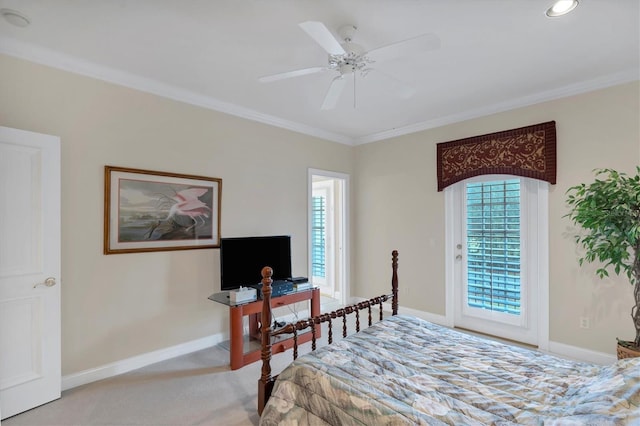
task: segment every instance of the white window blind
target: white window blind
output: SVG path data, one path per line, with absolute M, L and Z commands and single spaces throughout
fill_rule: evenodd
M 326 203 L 325 197 L 319 196 L 313 196 L 312 199 L 311 230 L 311 257 L 312 275 L 315 277 L 320 277 L 324 278 L 326 273 L 325 262 L 326 250 L 325 252 L 326 234 Z
M 521 309 L 521 296 L 520 275 L 521 269 L 520 246 L 520 181 L 515 179 L 498 181 L 467 183 L 466 190 L 467 215 L 466 219 L 467 239 L 467 304 L 471 307 L 518 315 Z

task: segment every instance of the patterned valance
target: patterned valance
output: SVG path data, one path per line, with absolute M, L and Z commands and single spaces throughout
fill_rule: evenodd
M 533 178 L 546 181 L 552 184 L 556 184 L 556 139 L 555 120 L 545 123 L 442 143 L 437 143 L 437 168 L 438 192 L 452 184 L 471 177 L 487 174 L 507 174 Z

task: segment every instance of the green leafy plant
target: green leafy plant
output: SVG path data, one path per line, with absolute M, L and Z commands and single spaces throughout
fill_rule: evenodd
M 631 310 L 631 315 L 636 331 L 634 342 L 627 342 L 629 346 L 640 348 L 640 165 L 636 169 L 636 175 L 632 176 L 609 169 L 601 169 L 595 170 L 596 177 L 594 183 L 576 185 L 567 190 L 567 201 L 571 211 L 566 215 L 584 230 L 575 236 L 576 243 L 584 248 L 584 255 L 579 260 L 580 265 L 597 261 L 603 264 L 595 271 L 600 278 L 608 276 L 611 269 L 616 275 L 625 274 L 634 288 L 634 304 Z

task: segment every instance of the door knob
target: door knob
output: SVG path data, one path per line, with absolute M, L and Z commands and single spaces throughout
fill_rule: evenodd
M 56 281 L 54 277 L 47 277 L 44 282 L 40 283 L 37 283 L 32 287 L 35 288 L 42 285 L 43 285 L 47 287 L 51 287 L 55 285 L 56 283 Z

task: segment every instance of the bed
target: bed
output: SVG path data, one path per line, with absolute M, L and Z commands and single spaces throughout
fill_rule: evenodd
M 371 307 L 391 299 L 393 315 L 351 335 L 297 358 L 276 377 L 275 384 L 269 369 L 269 336 L 275 332 L 263 330 L 263 368 L 258 390 L 268 392 L 262 399 L 261 425 L 349 425 L 353 424 L 376 425 L 382 424 L 433 425 L 640 425 L 640 358 L 623 359 L 607 367 L 572 361 L 450 329 L 416 318 L 397 314 L 397 252 L 393 254 L 392 293 L 353 306 L 368 310 L 371 323 Z M 346 309 L 288 325 L 285 329 L 294 334 L 308 327 L 313 329 L 323 322 L 346 317 Z

